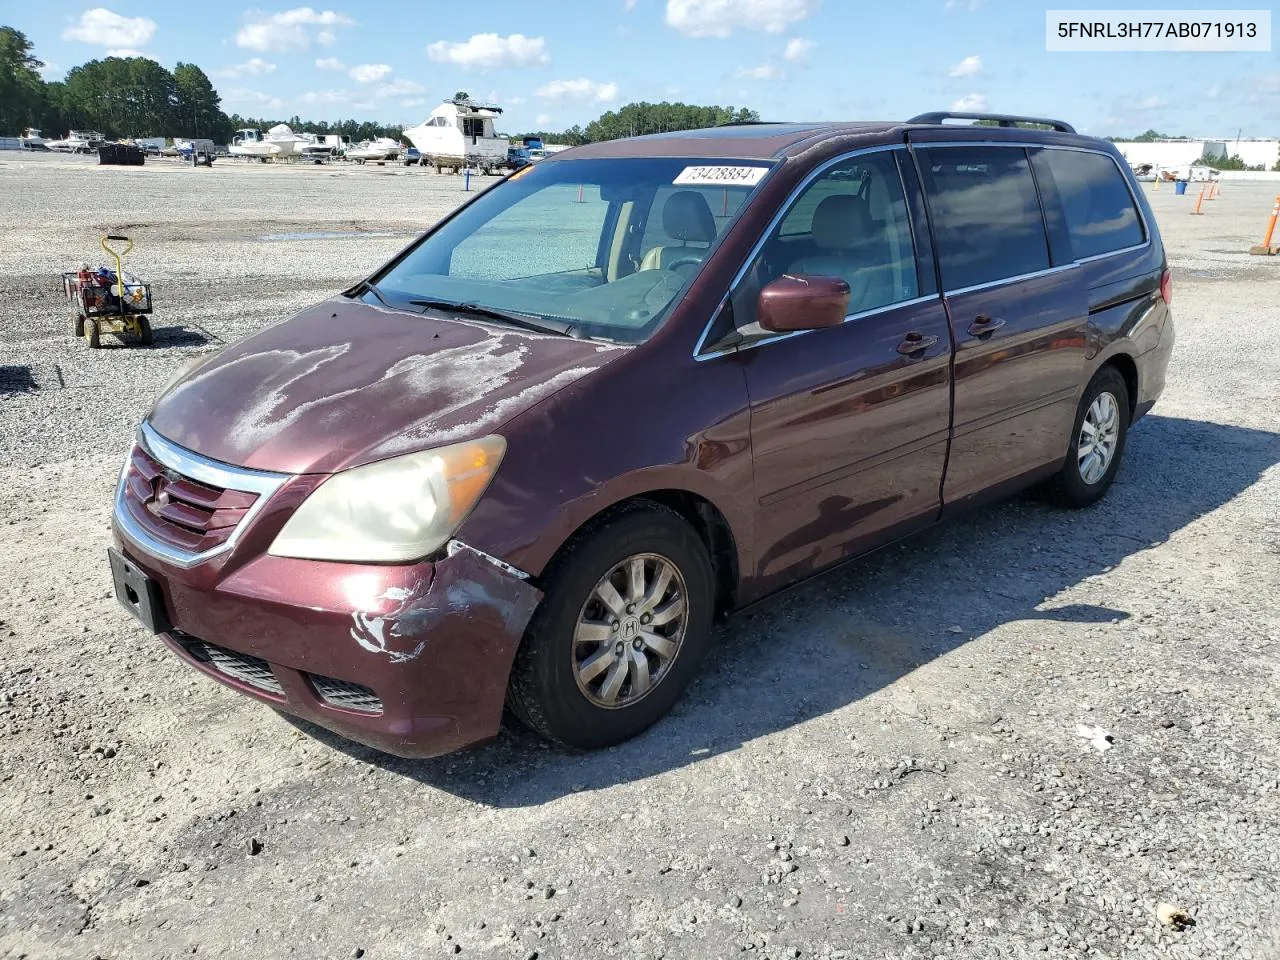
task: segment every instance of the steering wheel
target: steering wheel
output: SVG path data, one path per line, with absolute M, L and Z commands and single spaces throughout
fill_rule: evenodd
M 703 262 L 703 258 L 695 256 L 685 256 L 667 265 L 666 269 L 673 271 L 685 266 L 692 265 L 697 266 Z

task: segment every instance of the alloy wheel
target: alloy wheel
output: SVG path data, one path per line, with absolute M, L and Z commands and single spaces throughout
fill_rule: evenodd
M 666 677 L 680 650 L 688 621 L 686 582 L 677 566 L 666 557 L 646 552 L 628 557 L 599 579 L 579 613 L 572 646 L 574 675 L 579 689 L 594 705 L 611 709 L 628 707 L 652 691 Z
M 1081 478 L 1087 484 L 1095 484 L 1105 476 L 1112 462 L 1118 442 L 1120 426 L 1118 402 L 1110 392 L 1101 392 L 1094 400 L 1087 411 L 1081 425 L 1077 446 L 1078 466 Z

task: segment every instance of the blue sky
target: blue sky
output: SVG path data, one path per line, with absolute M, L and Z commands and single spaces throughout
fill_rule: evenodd
M 324 2 L 311 6 L 106 0 L 103 7 L 57 0 L 31 5 L 3 0 L 0 20 L 27 33 L 53 80 L 70 67 L 109 52 L 142 52 L 171 68 L 179 60 L 196 62 L 211 75 L 229 113 L 317 119 L 353 118 L 415 123 L 458 88 L 507 106 L 506 130 L 560 129 L 632 100 L 678 100 L 752 106 L 767 119 L 893 119 L 950 106 L 1058 116 L 1098 135 L 1136 133 L 1149 128 L 1191 135 L 1280 135 L 1280 66 L 1274 53 L 1047 53 L 1044 48 L 1044 5 L 1014 0 L 555 0 Z M 1163 8 L 1238 8 L 1249 3 L 1165 3 Z M 1087 7 L 1155 8 L 1141 0 L 1111 5 L 1095 0 Z

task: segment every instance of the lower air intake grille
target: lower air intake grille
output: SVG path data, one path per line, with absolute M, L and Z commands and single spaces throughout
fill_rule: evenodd
M 353 711 L 371 714 L 382 714 L 383 704 L 379 697 L 369 688 L 356 683 L 311 674 L 310 679 L 319 697 L 329 705 Z
M 192 657 L 214 668 L 219 672 L 264 692 L 283 696 L 283 688 L 275 677 L 267 661 L 257 657 L 239 653 L 187 635 L 178 635 L 177 639 Z

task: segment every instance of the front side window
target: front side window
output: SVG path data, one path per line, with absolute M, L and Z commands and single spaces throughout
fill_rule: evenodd
M 769 169 L 768 162 L 659 158 L 549 160 L 527 168 L 477 198 L 374 279 L 381 299 L 392 306 L 415 310 L 414 300 L 447 301 L 566 322 L 580 335 L 640 343 L 656 329 Z
M 838 277 L 850 286 L 849 314 L 857 314 L 916 298 L 919 292 L 911 227 L 901 179 L 893 152 L 886 151 L 853 157 L 839 162 L 814 179 L 792 203 L 748 270 L 732 297 L 733 324 L 742 335 L 764 335 L 755 326 L 758 295 L 766 284 L 786 274 Z
M 1037 156 L 1037 174 L 1042 177 L 1046 166 L 1059 196 L 1065 217 L 1074 257 L 1080 259 L 1109 253 L 1144 243 L 1145 235 L 1134 201 L 1122 173 L 1111 158 L 1102 154 L 1060 149 L 1046 149 Z
M 1024 149 L 1005 147 L 928 148 L 920 151 L 923 183 L 931 215 L 944 290 L 953 290 L 1003 280 L 1047 269 L 1050 263 L 1046 233 L 1035 183 Z

